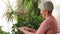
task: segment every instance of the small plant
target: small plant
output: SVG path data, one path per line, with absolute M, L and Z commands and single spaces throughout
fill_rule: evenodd
M 0 34 L 10 34 L 7 32 L 2 31 L 2 27 L 0 25 Z
M 11 11 L 6 13 L 8 21 L 15 19 L 17 22 L 16 24 L 13 24 L 12 29 L 12 34 L 25 34 L 17 29 L 17 28 L 26 26 L 30 28 L 33 28 L 37 30 L 41 23 L 44 19 L 40 14 L 40 10 L 38 8 L 38 1 L 40 0 L 23 0 L 22 3 L 23 10 L 22 8 L 23 12 L 23 13 L 18 14 L 19 12 L 16 13 L 12 8 L 11 9 L 10 7 Z M 23 16 L 23 14 L 24 14 L 24 15 Z M 14 15 L 14 16 L 13 17 L 13 15 Z
M 14 26 L 17 28 L 26 26 L 30 28 L 33 28 L 37 30 L 41 23 L 44 19 L 40 14 L 40 10 L 38 8 L 38 0 L 34 1 L 35 0 L 23 0 L 22 4 L 24 8 L 23 10 L 25 10 L 23 11 L 27 13 L 25 16 L 17 15 L 17 23 L 13 25 L 12 29 L 13 28 L 12 32 L 13 31 L 15 31 L 15 34 L 25 34 L 23 33 L 18 30 L 16 31 L 14 28 Z

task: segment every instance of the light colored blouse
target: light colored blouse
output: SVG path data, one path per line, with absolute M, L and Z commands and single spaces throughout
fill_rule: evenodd
M 49 17 L 43 21 L 38 29 L 35 33 L 24 30 L 23 32 L 26 34 L 57 34 L 57 23 L 56 19 L 52 16 Z

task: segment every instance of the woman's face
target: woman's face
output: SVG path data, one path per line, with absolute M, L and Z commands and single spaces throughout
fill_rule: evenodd
M 43 17 L 45 18 L 47 16 L 48 12 L 47 10 L 41 10 L 40 12 Z

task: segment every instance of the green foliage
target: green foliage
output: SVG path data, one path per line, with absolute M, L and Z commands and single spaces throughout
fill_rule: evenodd
M 10 10 L 8 12 L 7 10 L 6 16 L 8 21 L 13 21 L 14 18 L 17 22 L 16 24 L 13 24 L 12 29 L 12 34 L 25 34 L 17 29 L 17 28 L 26 26 L 30 28 L 36 29 L 37 30 L 41 23 L 44 19 L 40 14 L 40 10 L 38 8 L 38 1 L 40 0 L 23 0 L 22 3 L 23 10 L 22 8 L 24 14 L 25 13 L 27 14 L 23 15 L 22 12 L 20 16 L 19 12 L 14 11 L 12 7 L 7 8 Z M 17 0 L 17 1 L 18 1 L 19 0 Z M 9 5 L 8 4 L 8 6 L 9 6 Z M 21 12 L 21 11 L 20 10 L 20 12 Z M 4 13 L 4 15 L 5 15 L 5 14 Z
M 40 14 L 40 10 L 38 8 L 38 0 L 34 1 L 35 0 L 23 0 L 22 5 L 23 3 L 24 11 L 29 13 L 27 13 L 27 17 L 21 16 L 22 15 L 17 15 L 17 23 L 13 25 L 12 30 L 12 32 L 15 32 L 15 34 L 24 34 L 18 30 L 16 31 L 15 29 L 19 28 L 17 27 L 22 27 L 26 26 L 30 28 L 33 28 L 37 30 L 41 23 L 44 19 Z

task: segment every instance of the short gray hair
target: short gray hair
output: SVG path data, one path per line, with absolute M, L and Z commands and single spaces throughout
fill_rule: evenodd
M 44 1 L 38 5 L 38 8 L 42 10 L 49 10 L 47 11 L 51 13 L 54 7 L 52 2 L 50 1 Z

